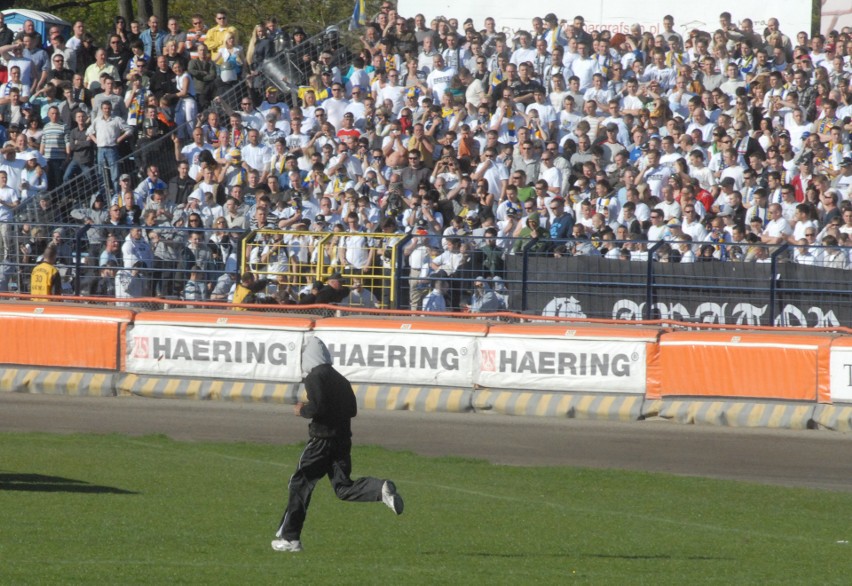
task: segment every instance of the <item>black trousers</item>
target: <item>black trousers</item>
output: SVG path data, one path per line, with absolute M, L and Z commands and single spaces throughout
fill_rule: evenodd
M 371 477 L 363 477 L 354 481 L 350 478 L 351 470 L 351 438 L 325 439 L 311 438 L 303 451 L 296 471 L 289 480 L 289 495 L 287 507 L 278 529 L 276 536 L 290 541 L 299 539 L 315 485 L 324 476 L 328 476 L 338 498 L 345 501 L 356 502 L 376 502 L 382 499 L 383 480 Z

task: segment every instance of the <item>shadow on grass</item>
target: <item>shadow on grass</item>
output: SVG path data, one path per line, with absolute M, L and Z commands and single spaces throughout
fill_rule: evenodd
M 53 476 L 33 474 L 0 473 L 0 491 L 49 492 L 89 493 L 94 494 L 139 494 L 135 492 L 113 487 L 88 484 L 84 481 Z
M 569 553 L 547 553 L 537 552 L 533 553 L 529 552 L 521 553 L 499 553 L 483 551 L 468 552 L 432 551 L 421 552 L 417 555 L 455 555 L 471 557 L 500 558 L 561 558 L 569 556 Z
M 671 559 L 694 561 L 734 561 L 736 558 L 725 557 L 703 556 L 674 556 L 666 554 L 648 555 L 605 554 L 581 554 L 581 557 L 605 559 L 636 560 L 673 560 Z

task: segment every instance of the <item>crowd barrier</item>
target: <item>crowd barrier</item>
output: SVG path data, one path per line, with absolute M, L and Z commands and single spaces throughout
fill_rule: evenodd
M 301 348 L 306 336 L 318 336 L 328 345 L 336 368 L 353 383 L 360 406 L 366 409 L 496 413 L 626 421 L 659 418 L 681 422 L 754 427 L 813 428 L 852 431 L 852 336 L 847 330 L 815 331 L 697 327 L 693 324 L 650 322 L 634 325 L 531 319 L 518 324 L 482 317 L 467 320 L 382 314 L 323 317 L 311 314 L 279 314 L 189 309 L 150 311 L 48 303 L 0 302 L 0 391 L 86 395 L 135 395 L 144 397 L 289 402 L 302 398 Z

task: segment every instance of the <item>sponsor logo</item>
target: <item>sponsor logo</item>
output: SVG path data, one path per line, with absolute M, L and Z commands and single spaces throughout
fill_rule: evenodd
M 492 372 L 496 372 L 496 360 L 497 350 L 481 350 L 480 352 L 481 358 L 480 363 L 481 361 L 480 368 L 483 371 Z
M 629 377 L 631 373 L 631 364 L 639 359 L 638 354 L 628 355 L 624 353 L 611 354 L 607 353 L 544 352 L 530 352 L 483 350 L 482 371 L 497 371 L 503 373 L 605 377 Z M 485 353 L 489 353 L 488 364 L 484 359 Z
M 749 303 L 721 303 L 707 302 L 699 304 L 693 312 L 680 303 L 669 304 L 660 302 L 654 304 L 651 314 L 653 319 L 672 320 L 705 323 L 747 325 L 766 325 L 768 305 L 757 306 Z M 809 307 L 806 312 L 791 304 L 787 304 L 775 318 L 774 325 L 790 327 L 833 327 L 841 325 L 833 310 L 825 311 L 818 307 Z M 613 305 L 612 318 L 618 320 L 642 320 L 646 303 L 637 303 L 628 299 L 621 299 Z
M 584 318 L 588 317 L 583 311 L 580 302 L 573 297 L 557 297 L 552 299 L 545 307 L 542 313 L 543 316 Z
M 133 358 L 141 359 L 145 359 L 149 358 L 149 341 L 148 337 L 134 336 L 133 341 Z
M 389 367 L 427 369 L 440 369 L 452 371 L 459 371 L 459 356 L 466 354 L 466 348 L 440 348 L 432 346 L 364 344 L 327 344 L 334 364 L 345 367 Z
M 218 340 L 198 339 L 188 340 L 180 338 L 134 336 L 132 358 L 193 362 L 234 363 L 281 365 L 287 365 L 288 347 L 282 343 L 248 342 L 229 340 Z

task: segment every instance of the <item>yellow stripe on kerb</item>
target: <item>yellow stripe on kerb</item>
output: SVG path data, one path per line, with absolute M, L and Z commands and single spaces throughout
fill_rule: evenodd
M 788 407 L 783 405 L 776 405 L 772 411 L 767 422 L 767 426 L 773 428 L 780 427 L 781 421 L 785 415 L 788 411 Z
M 125 374 L 120 380 L 119 388 L 122 393 L 128 394 L 132 394 L 132 392 L 139 379 L 138 375 L 130 374 Z M 98 375 L 95 375 L 93 378 L 91 383 L 92 385 L 99 384 Z
M 243 398 L 243 391 L 246 383 L 240 382 L 235 382 L 231 384 L 228 390 L 230 396 L 235 397 Z
M 210 399 L 220 399 L 222 396 L 223 382 L 220 380 L 215 380 L 211 382 L 209 389 L 209 395 Z
M 80 384 L 85 374 L 81 372 L 74 372 L 70 373 L 68 379 L 65 384 L 66 390 L 69 395 L 80 395 L 81 393 Z
M 394 410 L 399 408 L 398 402 L 400 393 L 398 388 L 392 387 L 388 387 L 387 389 L 385 401 L 385 410 Z M 381 387 L 372 384 L 369 388 L 375 388 L 377 393 Z
M 716 401 L 711 403 L 707 409 L 705 417 L 706 421 L 711 422 L 716 420 L 720 417 L 722 410 L 723 412 L 724 403 Z
M 8 387 L 12 387 L 13 384 L 18 372 L 18 369 L 5 369 L 0 380 L 0 388 L 6 389 Z
M 257 400 L 262 399 L 264 394 L 265 388 L 265 384 L 261 383 L 256 383 L 252 385 L 251 394 L 251 399 Z
M 377 403 L 379 387 L 373 385 L 369 385 L 361 388 L 364 389 L 364 394 L 363 401 L 366 409 L 377 409 Z
M 517 400 L 515 404 L 515 413 L 522 414 L 526 413 L 527 406 L 533 395 L 529 392 L 523 392 L 519 394 L 519 395 Z
M 610 397 L 604 397 L 600 404 L 600 405 L 596 414 L 600 415 L 601 414 L 605 415 L 610 413 L 613 407 L 615 401 L 615 397 L 608 396 Z
M 513 394 L 510 392 L 500 392 L 497 396 L 494 403 L 496 409 L 502 412 L 506 413 L 506 406 Z
M 139 393 L 145 396 L 152 396 L 157 385 L 157 379 L 149 378 L 148 380 L 140 379 L 144 381 Z
M 406 393 L 404 403 L 404 407 L 411 410 L 415 410 L 416 403 L 419 393 L 419 388 L 415 387 L 410 387 Z M 397 392 L 401 392 L 401 387 L 397 386 L 394 386 L 390 388 L 392 390 L 396 389 Z
M 746 405 L 745 403 L 734 403 L 728 410 L 728 424 L 734 426 L 740 425 L 736 421 L 739 417 L 741 412 L 745 409 Z
M 441 389 L 436 388 L 432 388 L 427 390 L 427 394 L 425 404 L 425 410 L 428 412 L 433 412 L 438 410 L 438 406 L 443 393 Z
M 581 413 L 586 414 L 590 411 L 590 407 L 597 397 L 592 395 L 587 395 L 580 398 L 578 402 L 576 410 L 578 414 Z
M 188 382 L 186 393 L 186 396 L 193 398 L 201 398 L 200 393 L 202 385 L 202 381 L 198 380 L 192 380 Z
M 177 396 L 177 391 L 182 382 L 181 379 L 168 379 L 165 387 L 163 392 L 163 396 L 172 397 L 172 398 Z
M 47 374 L 41 384 L 47 390 L 51 392 L 56 392 L 58 388 L 57 382 L 63 373 L 59 371 L 54 371 Z
M 535 415 L 539 416 L 543 416 L 547 415 L 547 411 L 550 404 L 553 398 L 553 394 L 544 394 L 539 397 L 539 400 L 535 411 Z
M 446 408 L 448 412 L 459 413 L 464 411 L 466 409 L 463 408 L 461 403 L 464 397 L 464 391 L 458 389 L 450 391 L 447 399 Z
M 572 403 L 572 396 L 566 395 L 560 398 L 556 411 L 558 415 L 567 415 Z

